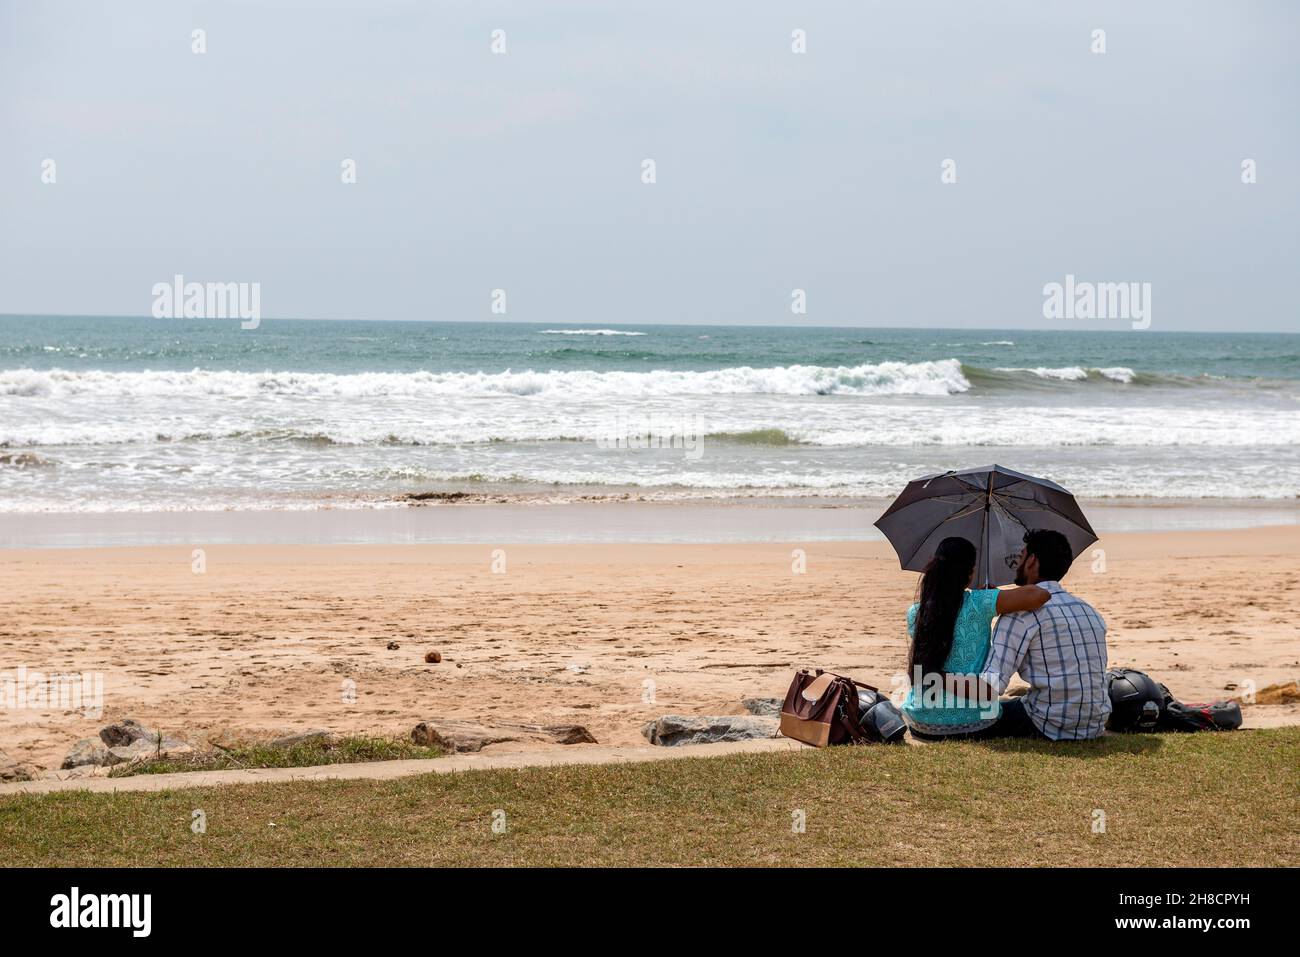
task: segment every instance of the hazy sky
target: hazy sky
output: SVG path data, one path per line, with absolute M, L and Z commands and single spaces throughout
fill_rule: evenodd
M 1300 331 L 1300 4 L 1292 2 L 939 3 L 645 2 L 397 2 L 236 2 L 0 0 L 0 313 L 149 314 L 152 285 L 181 272 L 188 280 L 260 282 L 265 317 L 927 326 L 1126 328 L 1125 321 L 1044 320 L 1042 286 L 1072 273 L 1082 280 L 1151 282 L 1153 329 Z M 492 289 L 507 290 L 508 316 L 489 313 Z M 791 289 L 807 290 L 808 315 L 791 315 Z M 1241 183 L 1241 162 L 1256 160 L 1258 183 Z M 940 183 L 941 162 L 956 160 L 957 183 Z M 807 53 L 791 53 L 792 30 L 806 30 Z M 356 160 L 357 183 L 341 183 L 341 162 Z M 641 183 L 643 159 L 656 161 L 657 183 Z M 206 30 L 207 53 L 192 53 L 192 30 Z M 494 29 L 505 30 L 507 54 L 491 53 Z M 1092 53 L 1092 30 L 1105 29 L 1106 53 Z M 54 159 L 56 183 L 42 183 L 43 160 Z

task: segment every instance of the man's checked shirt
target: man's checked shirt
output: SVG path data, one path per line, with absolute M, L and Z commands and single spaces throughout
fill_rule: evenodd
M 1032 687 L 1022 700 L 1032 723 L 1047 737 L 1054 740 L 1090 739 L 1100 736 L 1111 707 L 1106 678 L 1107 658 L 1105 622 L 1092 606 L 1064 590 L 1058 582 L 1038 582 L 1039 586 L 1051 594 L 1050 600 L 1036 611 L 1005 614 L 998 619 L 980 677 L 1001 695 L 1016 672 Z

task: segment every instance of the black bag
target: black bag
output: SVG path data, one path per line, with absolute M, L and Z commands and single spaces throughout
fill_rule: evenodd
M 906 725 L 902 716 L 889 697 L 877 690 L 858 684 L 858 694 L 859 726 L 865 738 L 876 743 L 902 743 L 906 729 Z
M 1192 732 L 1206 730 L 1234 730 L 1240 728 L 1243 719 L 1240 705 L 1234 701 L 1220 701 L 1209 703 L 1183 703 L 1176 700 L 1165 685 L 1161 684 L 1164 700 L 1156 731 Z

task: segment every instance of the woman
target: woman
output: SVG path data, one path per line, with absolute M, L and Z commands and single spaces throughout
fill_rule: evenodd
M 907 624 L 912 639 L 907 670 L 913 685 L 901 710 L 914 736 L 926 740 L 976 737 L 996 722 L 1001 710 L 997 701 L 986 707 L 948 692 L 942 684 L 948 674 L 974 674 L 980 672 L 989 650 L 992 621 L 998 614 L 1035 610 L 1047 602 L 1051 594 L 1033 584 L 1005 590 L 995 588 L 972 590 L 977 556 L 975 545 L 961 537 L 948 537 L 941 542 L 921 579 L 919 600 L 908 609 Z

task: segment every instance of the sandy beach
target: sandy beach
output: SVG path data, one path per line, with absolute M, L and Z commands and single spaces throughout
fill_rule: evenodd
M 642 745 L 641 724 L 659 715 L 740 713 L 742 696 L 781 696 L 795 667 L 831 667 L 887 689 L 905 661 L 904 613 L 918 576 L 900 571 L 888 544 L 861 541 L 735 544 L 231 545 L 205 548 L 206 571 L 196 574 L 189 546 L 0 551 L 4 588 L 0 641 L 6 670 L 103 673 L 105 710 L 99 719 L 56 710 L 10 711 L 0 725 L 0 752 L 47 769 L 57 768 L 71 744 L 112 720 L 130 717 L 195 742 L 249 738 L 311 728 L 405 736 L 422 719 L 584 724 L 602 745 Z M 1109 534 L 1102 539 L 1106 569 L 1094 573 L 1092 557 L 1080 558 L 1065 584 L 1095 604 L 1108 621 L 1111 663 L 1146 669 L 1184 701 L 1219 698 L 1297 678 L 1300 673 L 1300 528 L 1290 526 L 1221 531 Z M 1300 723 L 1300 706 L 1248 706 L 1246 727 Z M 805 551 L 806 573 L 794 573 L 794 549 Z M 355 703 L 344 699 L 348 680 L 355 682 Z M 425 663 L 429 651 L 441 652 L 441 663 Z

